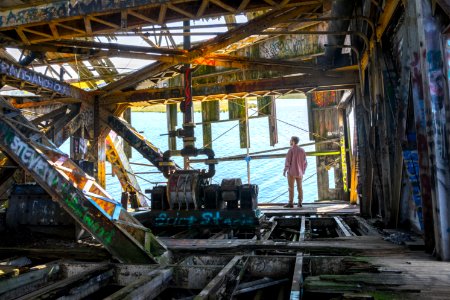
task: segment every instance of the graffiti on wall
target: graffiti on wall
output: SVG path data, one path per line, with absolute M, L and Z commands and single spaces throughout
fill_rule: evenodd
M 98 237 L 107 244 L 111 243 L 115 233 L 114 231 L 105 229 L 103 225 L 99 223 L 93 213 L 86 204 L 86 199 L 82 198 L 71 184 L 64 180 L 61 174 L 51 166 L 46 159 L 31 146 L 20 137 L 15 134 L 14 130 L 8 126 L 0 124 L 0 142 L 5 148 L 9 148 L 10 152 L 15 156 L 19 163 L 33 174 L 39 177 L 40 181 L 45 183 L 48 189 L 51 189 L 62 201 L 69 208 L 71 213 L 88 228 L 88 230 Z
M 107 10 L 130 8 L 137 6 L 143 5 L 164 3 L 170 1 L 158 0 L 79 0 L 67 0 L 21 9 L 8 10 L 0 13 L 0 27 L 18 26 L 29 23 L 47 21 L 54 19 L 62 18 L 72 16 L 80 16 L 88 14 L 97 13 Z
M 404 162 L 406 167 L 407 176 L 411 185 L 412 193 L 412 206 L 421 229 L 423 229 L 422 201 L 420 188 L 419 169 L 419 158 L 417 150 L 404 150 L 403 153 Z

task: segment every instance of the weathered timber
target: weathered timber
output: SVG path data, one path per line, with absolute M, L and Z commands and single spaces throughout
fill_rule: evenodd
M 64 297 L 66 295 L 71 297 L 71 299 L 82 299 L 107 285 L 113 278 L 113 270 L 111 266 L 107 265 L 102 265 L 94 269 L 84 272 L 78 275 L 67 278 L 52 284 L 22 297 L 20 299 L 24 300 L 27 299 L 43 299 Z
M 235 256 L 217 275 L 194 299 L 198 300 L 202 299 L 206 299 L 219 298 L 225 296 L 226 291 L 227 289 L 228 281 L 232 281 L 239 272 L 240 265 L 243 261 L 243 256 Z
M 43 265 L 35 266 L 31 268 L 27 272 L 16 277 L 4 279 L 0 280 L 0 297 L 3 299 L 13 299 L 21 296 L 43 286 L 49 282 L 56 279 L 59 275 L 60 270 L 60 266 L 56 263 L 50 263 Z
M 337 225 L 336 230 L 339 236 L 355 236 L 356 234 L 352 232 L 350 228 L 340 216 L 335 216 L 334 219 Z
M 123 141 L 121 144 L 116 133 L 112 131 L 108 135 L 106 141 L 106 156 L 109 162 L 111 163 L 114 174 L 118 177 L 120 183 L 123 191 L 128 192 L 135 193 L 136 196 L 139 202 L 139 206 L 150 206 L 150 202 L 145 197 L 145 196 L 141 190 L 139 184 L 135 175 L 133 172 L 123 148 Z
M 306 251 L 316 254 L 330 254 L 349 255 L 353 254 L 364 255 L 378 255 L 381 253 L 399 253 L 403 251 L 402 247 L 382 240 L 381 237 L 371 236 L 358 236 L 356 237 L 342 237 L 325 240 L 317 240 L 305 241 L 301 243 L 293 242 L 285 242 L 269 240 L 262 241 L 250 240 L 204 240 L 194 239 L 186 240 L 182 239 L 176 240 L 161 238 L 167 248 L 175 252 L 190 252 L 195 251 L 210 252 L 219 251 L 222 253 L 234 253 L 242 251 L 261 250 L 288 250 L 305 252 Z
M 117 300 L 128 299 L 132 300 L 143 299 L 148 299 L 150 300 L 155 298 L 167 287 L 168 283 L 172 278 L 173 270 L 171 269 L 166 269 L 162 270 L 158 270 L 154 271 L 151 275 L 144 276 L 123 288 L 111 295 L 104 299 L 112 300 L 117 299 Z
M 115 223 L 116 219 L 131 225 L 140 223 L 130 215 L 114 200 L 90 177 L 78 166 L 58 149 L 37 130 L 33 130 L 34 125 L 19 114 L 11 107 L 4 103 L 0 129 L 0 145 L 2 149 L 12 159 L 22 167 L 28 170 L 30 174 L 36 181 L 43 188 L 85 229 L 105 245 L 105 247 L 119 259 L 125 262 L 154 262 L 154 258 L 144 247 L 144 241 L 148 235 L 156 247 L 152 250 L 158 249 L 158 243 L 148 230 L 144 230 Z M 34 135 L 39 137 L 40 143 L 32 142 L 25 136 Z
M 303 297 L 303 253 L 297 253 L 296 255 L 296 259 L 295 266 L 293 274 L 291 290 L 290 295 L 290 299 L 293 300 L 301 300 Z
M 164 167 L 159 164 L 163 161 L 163 154 L 157 147 L 152 144 L 147 140 L 140 134 L 129 124 L 122 119 L 111 115 L 107 119 L 108 125 L 130 145 L 134 148 L 153 164 L 156 167 L 162 172 Z
M 333 89 L 346 88 L 350 88 L 359 82 L 356 75 L 347 72 L 345 75 L 337 77 L 292 76 L 268 79 L 241 81 L 232 83 L 219 83 L 198 85 L 192 88 L 193 97 L 194 101 L 198 97 L 207 95 L 211 99 L 221 99 L 223 95 L 235 95 L 239 97 L 239 93 L 249 93 L 251 95 L 252 92 L 263 91 L 267 92 L 272 90 L 287 91 L 294 89 L 307 89 L 325 87 L 333 87 Z M 149 101 L 163 99 L 180 101 L 183 96 L 183 87 L 174 87 L 172 88 L 158 88 L 117 93 L 106 96 L 101 99 L 101 104 L 104 105 L 124 103 Z
M 82 101 L 88 101 L 92 98 L 87 92 L 72 86 L 64 82 L 56 80 L 40 73 L 1 58 L 0 59 L 0 74 L 6 75 L 6 83 L 12 86 L 17 86 L 17 81 L 13 80 L 9 83 L 7 79 L 9 77 L 13 79 L 19 79 L 23 82 L 40 91 L 38 94 L 42 94 L 45 89 L 50 96 L 54 93 L 60 96 L 66 96 L 81 100 Z M 21 89 L 26 89 L 19 85 Z
M 202 57 L 251 35 L 258 33 L 263 29 L 264 29 L 288 19 L 297 16 L 303 12 L 307 12 L 316 7 L 312 5 L 308 6 L 276 9 L 256 18 L 245 24 L 236 27 L 223 34 L 217 36 L 216 38 L 200 43 L 191 49 L 186 55 L 192 60 Z M 137 71 L 132 74 L 121 79 L 103 88 L 107 95 L 115 91 L 122 90 L 128 87 L 133 86 L 142 81 L 158 74 L 173 67 L 175 64 L 158 62 L 152 64 Z
M 445 56 L 442 52 L 441 32 L 440 27 L 442 22 L 434 16 L 431 10 L 430 2 L 421 0 L 416 2 L 416 7 L 418 30 L 419 51 L 422 87 L 424 97 L 421 99 L 414 99 L 414 101 L 423 101 L 425 113 L 427 139 L 430 167 L 432 174 L 432 191 L 436 196 L 433 203 L 436 245 L 436 249 L 438 256 L 444 260 L 450 260 L 450 206 L 448 202 L 450 195 L 450 161 L 449 156 L 450 152 L 447 147 L 450 143 L 448 132 L 449 120 L 450 113 L 448 88 L 442 83 L 449 79 L 445 73 L 443 61 Z M 414 72 L 414 78 L 420 75 Z

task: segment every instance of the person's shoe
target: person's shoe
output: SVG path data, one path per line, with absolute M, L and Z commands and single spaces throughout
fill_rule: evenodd
M 302 207 L 302 204 L 300 203 L 298 203 L 297 207 L 300 208 Z
M 287 203 L 289 204 L 287 204 L 282 207 L 287 208 L 293 208 L 293 204 Z

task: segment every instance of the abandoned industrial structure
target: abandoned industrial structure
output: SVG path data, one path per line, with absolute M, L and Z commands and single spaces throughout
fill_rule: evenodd
M 450 1 L 443 0 L 1 0 L 0 7 L 0 299 L 414 299 L 449 299 L 450 289 Z M 224 162 L 236 160 L 264 164 L 264 159 L 283 158 L 288 148 L 250 149 L 249 123 L 264 117 L 271 147 L 278 145 L 277 97 L 305 95 L 307 108 L 309 143 L 316 149 L 306 153 L 316 163 L 308 167 L 317 180 L 317 202 L 306 201 L 301 208 L 283 209 L 287 194 L 280 203 L 262 202 L 261 182 L 244 178 L 226 178 L 215 184 L 212 180 Z M 156 144 L 133 126 L 131 110 L 159 106 L 165 107 L 164 144 Z M 240 133 L 236 139 L 246 154 L 221 158 L 215 151 L 215 123 L 234 121 Z M 146 160 L 144 166 L 165 179 L 148 189 L 142 188 L 139 174 L 130 160 L 132 149 Z M 109 164 L 121 187 L 120 199 L 112 196 L 106 185 Z M 193 105 L 199 103 L 202 121 L 195 124 Z M 159 121 L 148 119 L 145 124 L 151 131 Z M 256 108 L 257 115 L 249 115 L 250 100 Z M 221 113 L 222 104 L 228 105 L 226 121 Z M 69 151 L 60 150 L 68 142 Z

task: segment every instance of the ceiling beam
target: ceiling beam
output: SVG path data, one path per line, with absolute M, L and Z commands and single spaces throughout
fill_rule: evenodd
M 358 84 L 358 78 L 357 73 L 352 72 L 343 74 L 336 77 L 312 76 L 293 76 L 268 79 L 243 81 L 222 83 L 206 84 L 195 86 L 192 89 L 193 97 L 202 97 L 207 96 L 212 99 L 221 99 L 223 95 L 260 92 L 260 91 L 304 89 L 321 88 L 340 89 L 344 86 L 348 87 Z M 106 97 L 101 100 L 101 105 L 106 105 L 124 103 L 142 102 L 165 99 L 174 100 L 178 100 L 183 98 L 183 87 L 174 87 L 172 88 L 158 88 L 125 92 L 114 93 Z
M 245 24 L 236 27 L 223 34 L 217 36 L 217 37 L 199 44 L 190 50 L 187 55 L 190 60 L 194 60 L 200 57 L 205 56 L 213 52 L 243 39 L 251 35 L 256 34 L 274 25 L 289 19 L 297 17 L 303 13 L 310 11 L 314 7 L 308 6 L 302 6 L 278 10 L 274 10 L 256 18 Z M 158 62 L 145 67 L 128 76 L 108 85 L 103 89 L 106 93 L 103 97 L 110 93 L 128 88 L 159 73 L 165 69 L 168 69 L 176 65 L 172 63 L 164 63 Z

